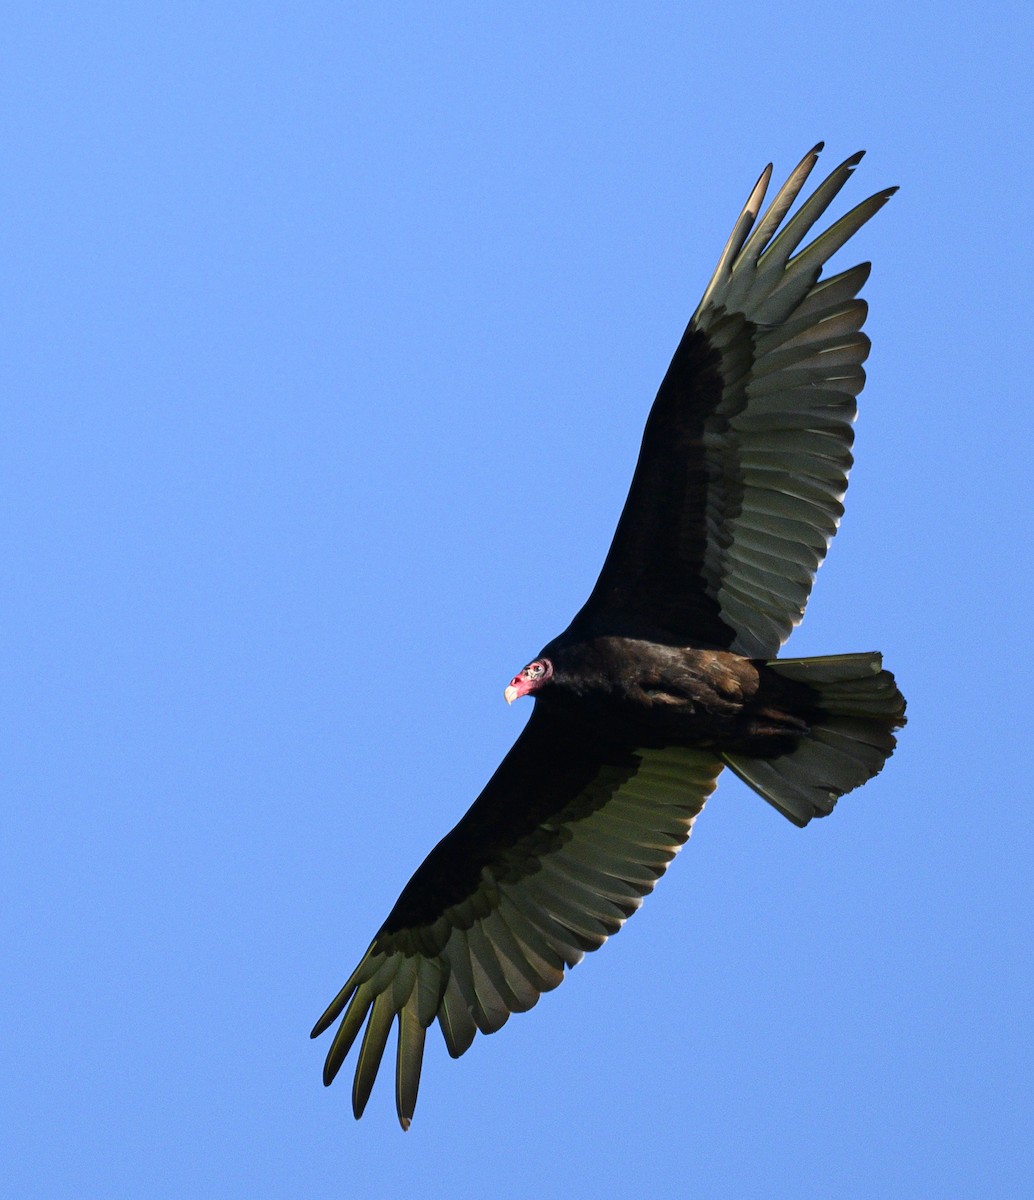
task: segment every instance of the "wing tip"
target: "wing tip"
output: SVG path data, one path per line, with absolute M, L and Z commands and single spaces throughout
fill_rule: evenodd
M 748 200 L 745 210 L 751 212 L 753 218 L 756 218 L 759 212 L 772 177 L 775 163 L 769 162 L 761 172 Z
M 867 210 L 862 224 L 866 222 L 888 203 L 888 202 L 900 189 L 898 184 L 876 192 L 858 205 L 852 212 L 866 208 Z M 848 218 L 853 214 L 849 213 Z
M 336 1062 L 332 1063 L 329 1056 L 324 1065 L 322 1076 L 323 1085 L 328 1088 L 332 1083 L 340 1069 L 342 1062 Z

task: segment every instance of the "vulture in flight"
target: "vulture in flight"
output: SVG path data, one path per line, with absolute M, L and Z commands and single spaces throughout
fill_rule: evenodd
M 816 162 L 821 145 L 808 153 L 761 213 L 772 167 L 766 167 L 746 203 L 655 397 L 627 500 L 600 575 L 583 609 L 504 689 L 507 701 L 530 695 L 535 705 L 527 725 L 471 808 L 419 866 L 349 979 L 314 1027 L 315 1038 L 341 1018 L 326 1059 L 323 1081 L 331 1083 L 362 1030 L 352 1096 L 356 1118 L 363 1113 L 393 1025 L 398 1025 L 395 1085 L 398 1120 L 408 1129 L 416 1102 L 426 1031 L 437 1020 L 453 1058 L 536 1002 L 635 912 L 684 842 L 725 766 L 798 827 L 831 812 L 838 798 L 876 775 L 895 747 L 894 731 L 904 724 L 905 701 L 877 651 L 796 659 L 775 657 L 804 611 L 817 569 L 838 526 L 852 458 L 853 424 L 870 341 L 861 331 L 868 308 L 858 295 L 871 269 L 867 262 L 823 279 L 822 267 L 897 190 L 876 192 L 800 249 L 863 155 L 850 156 L 786 219 Z

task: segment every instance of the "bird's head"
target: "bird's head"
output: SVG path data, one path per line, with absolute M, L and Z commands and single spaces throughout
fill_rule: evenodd
M 547 658 L 539 658 L 525 666 L 511 681 L 503 693 L 508 704 L 520 697 L 536 691 L 549 682 L 553 675 L 553 663 Z

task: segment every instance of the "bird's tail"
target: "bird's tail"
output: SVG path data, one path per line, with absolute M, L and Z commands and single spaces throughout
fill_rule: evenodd
M 804 827 L 812 817 L 829 815 L 838 798 L 876 775 L 896 746 L 894 731 L 905 724 L 905 701 L 891 673 L 884 670 L 879 652 L 770 661 L 767 666 L 780 677 L 807 685 L 814 694 L 814 706 L 808 714 L 809 729 L 789 752 L 767 759 L 726 752 L 722 757 L 731 770 L 796 825 Z

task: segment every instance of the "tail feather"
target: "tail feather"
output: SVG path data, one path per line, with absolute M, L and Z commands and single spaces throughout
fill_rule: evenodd
M 810 728 L 791 751 L 777 757 L 759 758 L 730 752 L 722 756 L 731 770 L 792 822 L 803 827 L 812 817 L 829 815 L 839 798 L 876 775 L 896 746 L 894 731 L 905 724 L 905 701 L 891 673 L 883 669 L 880 653 L 868 653 L 770 661 L 767 666 L 780 676 L 809 686 L 815 696 L 813 710 L 809 717 Z

